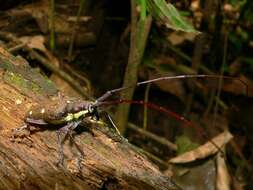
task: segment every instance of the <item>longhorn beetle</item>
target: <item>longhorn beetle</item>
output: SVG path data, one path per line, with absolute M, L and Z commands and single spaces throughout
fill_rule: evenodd
M 29 110 L 24 120 L 26 124 L 22 129 L 25 128 L 29 129 L 29 125 L 41 127 L 45 125 L 54 125 L 60 127 L 57 132 L 58 142 L 60 155 L 59 164 L 63 164 L 64 159 L 63 148 L 63 139 L 67 136 L 69 136 L 74 145 L 75 145 L 83 158 L 84 154 L 82 150 L 75 142 L 72 135 L 73 130 L 79 126 L 86 119 L 91 118 L 93 120 L 99 121 L 98 108 L 103 105 L 107 104 L 106 100 L 113 95 L 118 93 L 118 92 L 150 83 L 153 83 L 159 81 L 176 79 L 191 78 L 211 78 L 215 79 L 220 78 L 237 80 L 243 84 L 246 88 L 246 93 L 248 93 L 247 84 L 243 81 L 237 78 L 226 76 L 212 75 L 208 75 L 200 74 L 198 75 L 187 75 L 169 76 L 165 76 L 157 78 L 136 83 L 136 84 L 118 88 L 116 89 L 110 90 L 94 101 L 86 101 L 74 99 L 66 99 L 61 102 L 54 102 L 50 103 L 45 107 L 37 106 Z M 113 126 L 117 129 L 108 114 L 107 115 Z M 62 139 L 62 135 L 65 137 Z

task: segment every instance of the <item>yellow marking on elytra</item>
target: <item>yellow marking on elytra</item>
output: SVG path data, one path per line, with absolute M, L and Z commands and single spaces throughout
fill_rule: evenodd
M 83 110 L 74 114 L 74 119 L 78 119 L 82 116 L 85 116 L 88 112 L 89 114 L 88 110 Z
M 67 115 L 63 120 L 67 122 L 70 121 L 79 119 L 80 117 L 85 116 L 88 112 L 89 114 L 88 110 L 83 110 L 79 112 L 72 114 L 74 113 L 68 113 Z
M 29 110 L 29 112 L 30 117 L 33 113 L 32 109 L 30 112 Z
M 73 120 L 74 117 L 72 113 L 68 113 L 66 117 L 65 116 L 64 121 L 69 121 Z

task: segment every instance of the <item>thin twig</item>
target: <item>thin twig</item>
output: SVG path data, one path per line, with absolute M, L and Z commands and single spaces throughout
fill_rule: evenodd
M 148 121 L 147 116 L 148 108 L 146 104 L 144 104 L 144 108 L 143 119 L 143 129 L 146 130 L 147 130 L 147 124 L 148 122 L 147 119 Z M 151 83 L 150 83 L 146 86 L 145 93 L 144 102 L 148 102 L 149 100 L 149 94 Z
M 141 128 L 136 126 L 136 125 L 133 124 L 128 122 L 127 127 L 142 135 L 146 136 L 146 137 L 151 139 L 159 143 L 160 144 L 165 146 L 174 151 L 178 150 L 177 149 L 177 145 L 171 142 L 164 138 L 152 133 Z
M 73 49 L 75 41 L 77 30 L 78 25 L 80 21 L 80 17 L 84 6 L 85 0 L 81 0 L 80 2 L 78 11 L 77 16 L 76 22 L 74 23 L 73 30 L 71 36 L 69 47 L 68 52 L 68 56 L 69 60 L 71 60 Z
M 69 64 L 62 64 L 62 66 L 67 72 L 71 73 L 71 75 L 79 79 L 79 80 L 84 82 L 87 87 L 87 89 L 86 87 L 88 93 L 91 94 L 91 84 L 89 80 L 84 76 L 83 76 L 80 74 L 76 72 L 71 68 Z
M 190 63 L 192 62 L 192 61 L 191 57 L 184 53 L 180 50 L 172 45 L 168 44 L 168 46 L 167 47 L 172 51 L 178 55 L 186 61 Z M 207 74 L 214 74 L 214 73 L 202 64 L 200 66 L 200 70 Z M 180 66 L 177 68 L 182 69 L 185 71 L 189 70 L 190 68 L 186 66 L 184 67 L 185 66 Z M 188 74 L 192 74 L 194 73 L 190 73 Z
M 161 166 L 165 168 L 168 168 L 169 164 L 166 162 L 162 160 L 156 156 L 148 152 L 143 149 L 139 148 L 139 147 L 132 144 L 131 143 L 132 148 L 133 148 L 138 152 L 144 155 L 153 161 L 157 163 Z
M 205 33 L 201 33 L 196 37 L 196 41 L 194 49 L 193 57 L 192 60 L 191 67 L 196 73 L 197 75 L 199 72 L 199 67 L 202 65 L 203 51 L 205 45 L 207 40 L 206 41 L 207 36 Z M 188 115 L 190 113 L 192 105 L 194 100 L 194 96 L 196 88 L 195 88 L 194 84 L 196 80 L 197 79 L 192 79 L 194 80 L 190 80 L 188 84 L 190 86 L 191 90 L 191 91 L 187 97 L 186 107 L 184 111 L 184 115 Z
M 51 51 L 54 51 L 55 47 L 55 16 L 54 18 L 55 14 L 55 0 L 50 0 L 50 12 L 49 23 L 50 27 L 49 25 L 50 31 L 50 47 Z
M 17 45 L 8 49 L 8 51 L 12 53 L 16 52 L 21 49 L 25 47 L 24 46 L 28 45 L 25 43 L 21 43 Z
M 228 32 L 225 32 L 224 39 L 224 51 L 222 61 L 221 69 L 220 73 L 222 77 L 224 73 L 224 70 L 226 62 L 227 56 L 228 40 Z M 214 110 L 213 128 L 214 127 L 216 127 L 217 116 L 219 103 L 217 100 L 215 103 Z M 216 100 L 220 99 L 221 90 L 223 83 L 223 79 L 224 78 L 220 77 L 218 82 L 218 86 L 217 95 L 216 94 L 217 99 Z

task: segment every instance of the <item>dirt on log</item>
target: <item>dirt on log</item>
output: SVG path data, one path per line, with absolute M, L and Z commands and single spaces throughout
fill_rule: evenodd
M 88 189 L 106 189 L 110 190 L 117 189 L 144 189 L 173 190 L 178 188 L 170 179 L 164 175 L 151 163 L 143 155 L 139 153 L 123 137 L 107 134 L 113 134 L 108 130 L 96 127 L 91 127 L 90 132 L 84 131 L 75 136 L 75 141 L 82 149 L 85 155 L 81 162 L 81 169 L 77 168 L 78 152 L 75 147 L 67 139 L 64 143 L 64 166 L 58 166 L 56 164 L 59 159 L 59 153 L 57 141 L 56 129 L 47 126 L 42 130 L 26 134 L 22 138 L 14 136 L 16 129 L 24 125 L 24 117 L 28 110 L 35 104 L 45 105 L 53 99 L 57 100 L 59 93 L 53 84 L 36 70 L 30 68 L 27 62 L 19 56 L 14 56 L 10 54 L 2 48 L 0 48 L 0 153 L 0 189 L 8 189 L 12 190 L 21 189 L 55 189 L 59 190 L 66 189 Z

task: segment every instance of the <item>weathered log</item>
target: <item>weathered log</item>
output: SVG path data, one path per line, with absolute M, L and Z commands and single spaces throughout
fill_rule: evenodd
M 58 91 L 50 81 L 46 79 L 37 71 L 29 67 L 28 63 L 21 57 L 11 55 L 0 47 L 0 150 L 0 189 L 42 189 L 44 190 L 51 189 L 151 189 L 166 190 L 179 189 L 171 180 L 160 172 L 146 157 L 139 153 L 122 137 L 115 135 L 116 139 L 106 128 L 91 127 L 92 133 L 85 132 L 75 135 L 75 141 L 82 149 L 85 155 L 81 162 L 82 167 L 79 171 L 76 163 L 78 156 L 78 152 L 75 147 L 66 140 L 64 144 L 64 155 L 65 159 L 64 166 L 57 166 L 56 164 L 59 158 L 59 154 L 55 128 L 48 126 L 40 131 L 36 131 L 26 135 L 22 138 L 15 138 L 13 135 L 15 130 L 24 124 L 25 113 L 35 104 L 46 104 L 53 99 L 57 101 L 58 95 Z

